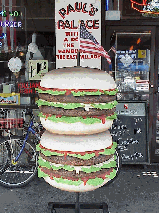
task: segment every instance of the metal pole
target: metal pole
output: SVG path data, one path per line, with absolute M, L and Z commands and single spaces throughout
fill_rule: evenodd
M 75 213 L 80 213 L 80 209 L 79 198 L 79 192 L 76 192 L 76 198 L 75 209 Z
M 80 51 L 78 51 L 77 54 L 77 66 L 80 66 Z

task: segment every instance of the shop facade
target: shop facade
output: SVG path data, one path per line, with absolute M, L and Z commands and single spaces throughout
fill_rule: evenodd
M 101 44 L 111 57 L 112 63 L 110 66 L 105 59 L 101 58 L 101 69 L 110 73 L 115 79 L 119 91 L 117 95 L 117 100 L 119 104 L 117 108 L 118 119 L 115 121 L 111 130 L 114 140 L 118 142 L 120 151 L 122 156 L 122 162 L 125 164 L 145 164 L 158 163 L 159 153 L 159 139 L 158 135 L 159 129 L 159 68 L 159 19 L 153 16 L 143 16 L 138 6 L 138 10 L 133 9 L 131 0 L 124 1 L 120 0 L 111 1 L 101 0 L 101 31 Z M 21 22 L 23 27 L 16 28 L 14 35 L 14 45 L 8 42 L 8 51 L 2 50 L 0 55 L 3 72 L 0 77 L 1 81 L 1 98 L 8 103 L 3 102 L 1 106 L 3 113 L 6 108 L 5 113 L 0 117 L 6 120 L 6 116 L 13 116 L 16 109 L 17 115 L 21 117 L 26 107 L 30 107 L 37 110 L 36 101 L 38 96 L 34 88 L 38 87 L 40 80 L 38 73 L 45 73 L 57 67 L 57 43 L 58 39 L 56 31 L 55 2 L 29 1 L 20 1 L 20 0 L 12 3 L 20 8 L 15 10 L 20 12 L 24 16 L 17 16 L 15 21 Z M 7 63 L 14 56 L 19 57 L 23 63 L 19 75 L 16 75 L 9 70 Z M 38 56 L 30 58 L 29 54 L 27 59 L 28 45 L 35 40 L 40 52 Z M 15 96 L 18 102 L 10 104 L 7 102 Z M 13 33 L 7 27 L 5 32 Z M 28 69 L 29 76 L 26 75 L 26 69 Z M 14 131 L 21 133 L 17 128 Z M 140 4 L 144 1 L 136 1 Z M 26 68 L 26 62 L 28 63 L 28 67 Z M 19 48 L 16 52 L 17 45 Z M 111 49 L 115 48 L 116 52 Z M 35 38 L 33 33 L 36 33 Z M 29 64 L 30 59 L 32 60 Z
M 115 1 L 112 9 L 117 10 L 118 6 L 121 14 L 120 20 L 105 20 L 105 30 L 103 38 L 104 45 L 108 51 L 112 46 L 116 48 L 116 55 L 111 52 L 112 66 L 108 68 L 116 81 L 119 92 L 117 95 L 117 100 L 119 103 L 117 110 L 118 115 L 122 122 L 121 124 L 117 123 L 113 126 L 113 137 L 118 140 L 123 161 L 128 163 L 137 162 L 157 163 L 159 156 L 159 125 L 158 127 L 159 119 L 159 52 L 159 39 L 158 41 L 159 23 L 158 18 L 154 15 L 142 14 L 139 10 L 143 10 L 144 6 L 138 6 L 144 2 L 142 1 L 133 1 L 138 3 L 133 5 L 131 0 L 126 1 Z M 128 126 L 128 133 L 119 127 L 124 125 Z M 104 69 L 108 65 L 104 62 L 101 69 Z M 106 1 L 102 3 L 105 6 Z M 109 19 L 106 15 L 107 11 L 104 15 Z

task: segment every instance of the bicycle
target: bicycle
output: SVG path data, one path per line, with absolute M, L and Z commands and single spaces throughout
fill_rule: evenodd
M 29 114 L 31 118 L 30 119 L 29 126 L 25 127 L 26 131 L 25 137 L 17 136 L 12 134 L 10 130 L 4 130 L 9 133 L 7 137 L 0 136 L 0 185 L 5 186 L 3 187 L 15 188 L 27 185 L 37 174 L 37 167 L 38 163 L 37 161 L 38 155 L 36 151 L 36 147 L 37 141 L 31 142 L 29 139 L 29 134 L 31 133 L 35 136 L 36 140 L 40 141 L 40 137 L 44 130 L 43 126 L 40 124 L 37 126 L 34 125 L 34 120 L 35 118 L 32 109 L 26 109 L 26 114 Z

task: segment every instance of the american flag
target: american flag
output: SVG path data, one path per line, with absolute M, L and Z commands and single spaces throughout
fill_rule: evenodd
M 111 50 L 115 53 L 116 53 L 116 49 L 114 44 L 111 48 Z
M 98 42 L 91 33 L 87 31 L 85 26 L 81 24 L 80 27 L 80 52 L 86 53 L 93 54 L 105 57 L 107 60 L 109 64 L 111 64 L 111 60 L 109 55 L 108 54 L 104 49 Z

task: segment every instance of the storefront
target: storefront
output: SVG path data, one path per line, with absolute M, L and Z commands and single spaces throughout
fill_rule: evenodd
M 127 0 L 129 1 L 114 1 L 113 10 L 117 10 L 118 6 L 121 13 L 120 20 L 115 20 L 107 14 L 111 11 L 106 11 L 106 15 L 105 26 L 105 31 L 103 35 L 103 43 L 107 50 L 111 50 L 112 66 L 108 68 L 108 64 L 104 63 L 103 62 L 102 69 L 110 70 L 116 81 L 119 92 L 117 95 L 117 99 L 120 103 L 117 109 L 117 113 L 126 126 L 128 126 L 128 132 L 123 133 L 123 129 L 117 130 L 118 126 L 119 125 L 115 124 L 115 137 L 118 141 L 120 146 L 123 162 L 127 161 L 128 163 L 137 162 L 145 162 L 153 163 L 158 162 L 159 154 L 159 137 L 158 135 L 159 129 L 158 125 L 159 121 L 159 63 L 159 42 L 158 38 L 159 24 L 157 15 L 140 12 L 145 8 L 142 5 L 144 1 L 136 1 L 132 4 L 133 1 Z M 116 47 L 116 54 L 112 51 L 112 47 Z M 102 4 L 108 3 L 107 1 Z
M 159 129 L 158 125 L 159 115 L 159 55 L 159 37 L 158 33 L 159 29 L 159 21 L 156 15 L 142 15 L 141 11 L 145 7 L 142 5 L 145 1 L 135 1 L 138 3 L 133 5 L 131 0 L 124 1 L 120 0 L 109 1 L 107 0 L 89 2 L 93 5 L 100 2 L 101 8 L 96 7 L 99 9 L 100 18 L 97 11 L 97 17 L 93 19 L 93 14 L 86 15 L 85 6 L 81 12 L 83 17 L 92 29 L 96 38 L 101 40 L 101 44 L 111 57 L 112 63 L 110 66 L 105 59 L 96 59 L 102 69 L 108 71 L 115 79 L 119 91 L 116 98 L 119 102 L 117 109 L 118 118 L 115 122 L 112 129 L 113 137 L 119 144 L 119 148 L 121 152 L 123 163 L 142 164 L 158 163 L 159 153 L 159 139 L 158 135 Z M 64 1 L 49 2 L 35 1 L 19 1 L 14 2 L 13 6 L 18 6 L 18 9 L 15 7 L 14 11 L 20 11 L 12 15 L 8 15 L 9 21 L 13 21 L 10 17 L 14 16 L 15 26 L 11 29 L 8 24 L 4 26 L 2 33 L 6 34 L 8 43 L 4 42 L 0 54 L 1 68 L 4 72 L 0 74 L 1 92 L 1 99 L 7 103 L 3 102 L 1 108 L 14 109 L 21 108 L 22 112 L 28 106 L 37 109 L 35 102 L 38 97 L 35 91 L 39 84 L 41 75 L 55 68 L 59 67 L 62 61 L 57 52 L 61 47 L 57 46 L 58 39 L 56 25 L 57 21 L 55 3 Z M 23 65 L 17 76 L 8 69 L 8 61 L 14 56 L 20 57 Z M 26 68 L 26 62 L 30 60 L 30 55 L 27 55 L 28 50 L 28 46 L 31 42 L 36 44 L 40 52 L 38 56 L 33 55 L 32 60 Z M 7 104 L 11 101 L 13 96 L 16 96 L 17 103 Z M 82 60 L 87 62 L 80 66 L 89 66 L 89 60 Z M 75 66 L 77 62 L 75 57 L 74 62 L 67 64 Z M 1 16 L 2 22 L 6 21 L 5 17 Z M 71 22 L 74 29 L 78 18 L 75 23 Z M 6 6 L 7 12 L 7 2 L 1 3 Z M 72 34 L 72 38 L 76 38 L 76 34 Z M 101 26 L 99 33 L 97 26 Z M 77 40 L 75 39 L 72 43 L 76 44 Z M 100 38 L 96 37 L 98 31 L 98 36 L 101 34 Z M 28 75 L 25 70 L 29 68 Z M 78 47 L 73 48 L 70 45 L 70 49 L 75 49 Z M 71 21 L 74 20 L 71 14 Z M 63 12 L 61 15 L 63 21 Z M 4 114 L 0 117 L 4 118 Z M 85 5 L 88 3 L 82 2 Z M 15 51 L 18 46 L 17 52 Z

